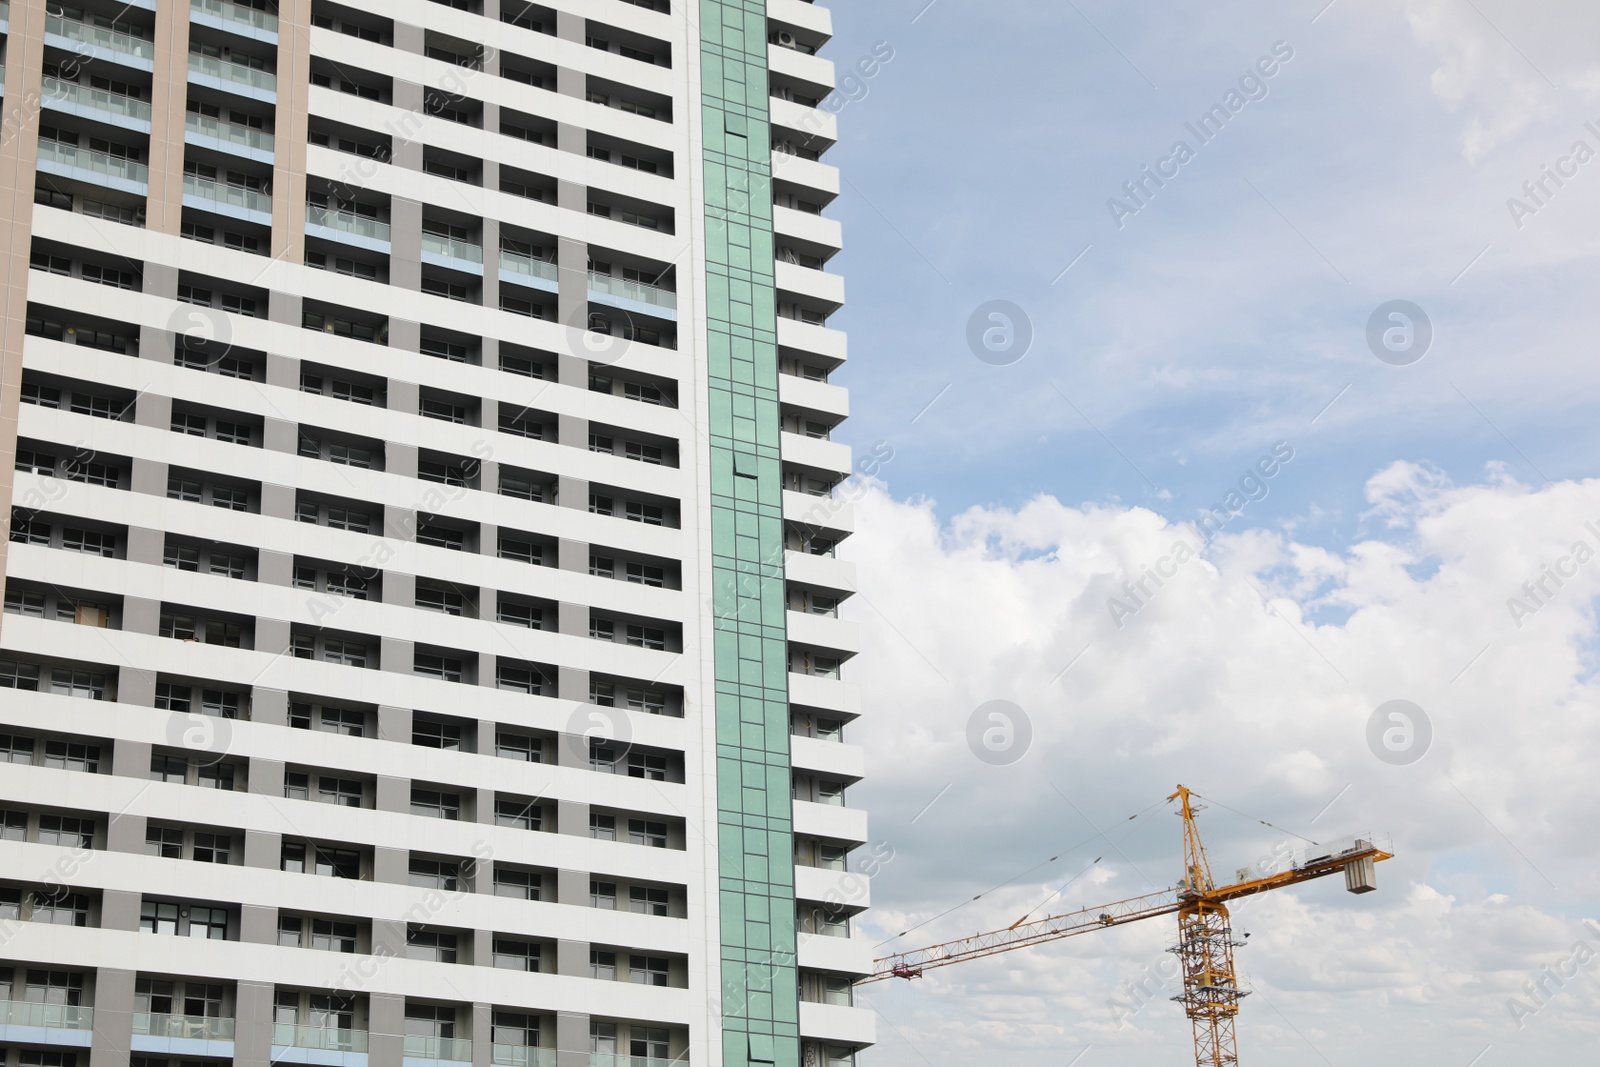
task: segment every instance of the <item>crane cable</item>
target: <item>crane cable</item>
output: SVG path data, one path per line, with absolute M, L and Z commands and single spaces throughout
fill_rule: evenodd
M 989 889 L 957 904 L 891 937 L 877 943 L 874 947 L 878 948 L 907 935 L 982 898 L 1007 886 L 1066 855 L 1070 854 L 1099 838 L 1105 836 L 1103 832 L 1097 832 L 1084 840 L 1072 845 L 1043 861 Z M 1163 799 L 1136 813 L 1123 820 L 1125 826 L 1165 803 Z M 1083 871 L 1063 885 L 1063 890 L 1075 881 L 1101 860 L 1102 857 L 1096 857 Z
M 1252 819 L 1260 824 L 1298 838 L 1312 845 L 1321 844 L 1319 842 L 1255 816 L 1243 812 L 1191 790 L 1192 795 L 1247 819 Z

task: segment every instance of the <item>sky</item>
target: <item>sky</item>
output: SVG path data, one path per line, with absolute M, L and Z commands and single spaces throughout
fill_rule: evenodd
M 852 417 L 835 436 L 889 461 L 844 485 L 859 530 L 840 550 L 859 564 L 860 593 L 847 604 L 863 648 L 845 672 L 863 686 L 865 715 L 849 732 L 870 758 L 849 802 L 869 809 L 878 871 L 863 926 L 887 953 L 1170 886 L 1180 872 L 1181 834 L 1163 799 L 1179 781 L 1208 798 L 1201 822 L 1216 871 L 1261 865 L 1298 842 L 1373 833 L 1394 845 L 1373 893 L 1354 897 L 1336 877 L 1268 895 L 1236 910 L 1250 989 L 1238 1025 L 1243 1062 L 1507 1067 L 1591 1056 L 1600 1032 L 1600 808 L 1588 780 L 1600 762 L 1595 597 L 1600 591 L 1600 483 L 1593 301 L 1600 202 L 1600 9 L 1570 0 L 1327 0 L 1211 4 L 880 0 L 834 8 L 840 140 L 842 255 L 849 304 L 829 323 L 849 332 Z M 1159 919 L 857 990 L 877 1012 L 879 1040 L 863 1067 L 946 1067 L 982 1054 L 1012 1064 L 1174 1064 L 1192 1055 L 1168 962 L 1173 920 Z M 1001 765 L 970 738 L 982 704 L 1009 700 L 1026 720 Z M 1412 729 L 1382 741 L 1397 707 Z

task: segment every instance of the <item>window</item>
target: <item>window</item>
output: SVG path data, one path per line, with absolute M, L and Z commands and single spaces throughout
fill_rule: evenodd
M 630 1053 L 632 1057 L 661 1061 L 666 1061 L 669 1057 L 669 1035 L 667 1029 L 645 1027 L 636 1025 L 630 1028 Z
M 414 656 L 414 673 L 440 679 L 449 682 L 463 682 L 463 669 L 461 660 L 452 657 L 416 652 Z
M 307 873 L 307 847 L 304 843 L 284 841 L 281 846 L 280 853 L 280 869 L 287 872 L 296 873 Z
M 318 778 L 318 787 L 317 802 L 358 808 L 362 806 L 363 790 L 362 783 L 358 780 L 344 779 L 323 775 Z
M 361 854 L 353 850 L 321 847 L 316 848 L 315 863 L 315 874 L 340 878 L 357 879 L 361 878 Z
M 590 837 L 594 839 L 616 841 L 616 820 L 615 816 L 590 812 Z
M 141 907 L 141 930 L 150 933 L 176 935 L 179 910 L 177 903 L 171 903 L 143 900 Z
M 459 617 L 463 614 L 464 599 L 460 593 L 449 589 L 425 585 L 419 581 L 415 590 L 414 601 L 416 607 Z M 419 662 L 418 669 L 422 673 L 420 661 L 422 657 L 418 657 Z
M 616 952 L 591 949 L 590 956 L 591 977 L 601 980 L 615 981 L 617 976 L 616 971 Z
M 630 819 L 628 823 L 629 843 L 656 848 L 667 848 L 667 828 L 665 823 L 644 820 Z
M 461 551 L 465 548 L 465 531 L 456 530 L 429 523 L 419 524 L 416 535 L 417 543 Z
M 536 565 L 542 565 L 542 547 L 536 543 L 508 536 L 503 533 L 498 536 L 498 557 Z
M 227 936 L 227 913 L 224 909 L 208 907 L 190 907 L 190 918 L 189 936 L 193 938 L 225 940 Z
M 460 724 L 414 717 L 412 743 L 417 746 L 451 750 L 462 750 L 462 732 Z
M 456 934 L 430 930 L 415 924 L 408 924 L 406 936 L 406 957 L 409 959 L 452 964 L 457 962 L 457 938 Z
M 26 765 L 32 763 L 34 750 L 34 740 L 31 738 L 7 734 L 0 734 L 0 762 L 21 764 Z
M 537 502 L 544 502 L 545 498 L 543 486 L 532 479 L 511 474 L 502 469 L 500 477 L 499 488 L 500 495 Z
M 665 645 L 665 633 L 662 629 L 631 624 L 626 627 L 626 643 L 632 646 L 664 651 Z
M 195 783 L 204 789 L 223 789 L 234 793 L 234 765 L 230 763 L 206 763 L 195 771 Z
M 662 525 L 663 511 L 659 506 L 627 501 L 625 511 L 625 518 L 629 521 L 634 521 L 657 526 Z
M 590 624 L 590 638 L 609 642 L 615 640 L 614 624 L 612 620 L 595 617 L 591 617 Z
M 630 751 L 628 755 L 627 771 L 628 777 L 641 778 L 654 781 L 666 781 L 668 766 L 667 758 L 665 754 Z
M 661 465 L 663 461 L 663 453 L 660 447 L 630 441 L 625 443 L 625 458 L 655 465 Z
M 533 872 L 516 870 L 497 867 L 494 874 L 494 895 L 527 900 L 540 900 L 541 884 L 540 877 Z
M 629 561 L 626 565 L 626 581 L 658 588 L 664 587 L 664 568 Z
M 230 862 L 231 850 L 231 840 L 228 835 L 220 834 L 196 832 L 194 836 L 193 859 L 198 862 L 205 862 L 217 864 L 226 864 Z
M 497 688 L 525 693 L 531 695 L 540 695 L 544 687 L 544 679 L 542 673 L 530 665 L 520 665 L 499 658 L 496 668 L 496 676 Z
M 181 829 L 171 828 L 148 827 L 146 834 L 146 854 L 165 858 L 182 859 L 184 848 L 184 834 Z
M 508 797 L 496 799 L 495 821 L 497 825 L 513 827 L 533 831 L 541 830 L 542 820 L 541 813 L 536 801 L 521 798 Z
M 615 883 L 591 880 L 590 884 L 591 906 L 603 910 L 615 910 L 616 906 L 617 887 Z
M 409 864 L 409 884 L 416 886 L 454 892 L 458 887 L 458 866 L 454 861 L 425 859 L 413 857 Z
M 27 837 L 27 828 L 28 818 L 27 813 L 19 811 L 0 811 L 0 840 L 25 841 Z
M 527 762 L 542 762 L 543 743 L 540 739 L 527 735 L 497 731 L 496 736 L 496 753 L 498 757 L 520 760 Z
M 317 918 L 312 921 L 312 941 L 310 947 L 317 950 L 350 953 L 356 952 L 357 923 Z
M 635 955 L 629 954 L 629 981 L 633 984 L 664 987 L 668 985 L 669 967 L 667 958 Z
M 537 973 L 540 969 L 540 947 L 533 943 L 498 937 L 493 940 L 493 966 L 500 968 Z M 500 1043 L 505 1037 L 505 1030 L 500 1021 L 507 1013 L 495 1012 L 494 1040 Z M 516 1043 L 520 1045 L 527 1043 L 527 1035 L 531 1033 L 533 1042 L 537 1043 L 537 1028 L 530 1030 L 522 1026 Z
M 32 691 L 39 691 L 39 669 L 37 665 L 4 659 L 0 659 L 0 688 L 7 688 Z
M 626 399 L 659 406 L 663 401 L 663 394 L 659 388 L 652 386 L 628 382 L 623 382 L 624 390 L 623 394 Z
M 589 561 L 589 572 L 592 576 L 596 576 L 611 579 L 615 577 L 615 561 L 611 558 L 591 555 Z
M 542 610 L 536 606 L 512 602 L 500 599 L 497 617 L 499 622 L 536 630 L 542 628 Z
M 668 916 L 669 898 L 667 889 L 634 886 L 629 889 L 629 912 L 657 916 Z
M 411 796 L 411 810 L 412 814 L 454 821 L 460 819 L 460 798 L 458 794 L 412 787 Z
M 46 743 L 45 751 L 44 766 L 60 769 L 92 773 L 96 773 L 99 768 L 99 747 L 82 743 L 52 740 Z
M 62 549 L 111 558 L 115 556 L 116 548 L 116 536 L 110 532 L 63 528 Z
M 88 926 L 89 899 L 86 895 L 60 891 L 55 892 L 36 890 L 33 894 L 30 921 L 67 926 L 84 927 Z

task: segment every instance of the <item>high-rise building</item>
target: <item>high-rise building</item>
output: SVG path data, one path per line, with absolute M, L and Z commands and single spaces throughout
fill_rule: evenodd
M 803 0 L 16 0 L 0 5 L 4 58 L 0 225 L 5 241 L 0 442 L 11 512 L 0 649 L 0 1067 L 191 1067 L 278 1062 L 356 1067 L 840 1067 L 874 1039 L 870 1012 L 852 1005 L 851 979 L 870 971 L 871 946 L 852 929 L 867 900 L 865 814 L 843 803 L 864 762 L 843 737 L 860 707 L 839 672 L 857 640 L 837 611 L 855 580 L 835 551 L 853 519 L 834 491 L 852 460 L 830 434 L 847 413 L 844 336 L 827 325 L 843 287 L 825 268 L 841 237 L 824 211 L 840 187 L 823 154 L 835 141 L 828 11 Z

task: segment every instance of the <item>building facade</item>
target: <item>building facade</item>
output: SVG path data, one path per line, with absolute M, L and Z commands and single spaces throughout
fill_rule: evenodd
M 804 0 L 50 0 L 0 5 L 4 65 L 0 163 L 5 302 L 0 358 L 0 474 L 12 506 L 0 634 L 0 1067 L 205 1067 L 283 1062 L 370 1067 L 842 1067 L 874 1039 L 871 1013 L 852 1004 L 851 980 L 871 971 L 871 948 L 852 928 L 868 899 L 866 818 L 844 802 L 864 759 L 844 738 L 860 707 L 841 671 L 857 639 L 838 611 L 855 578 L 836 550 L 853 518 L 834 492 L 852 458 L 830 435 L 847 413 L 844 335 L 826 325 L 844 291 L 825 267 L 841 238 L 825 211 L 840 183 L 823 156 L 834 140 L 829 12 Z

